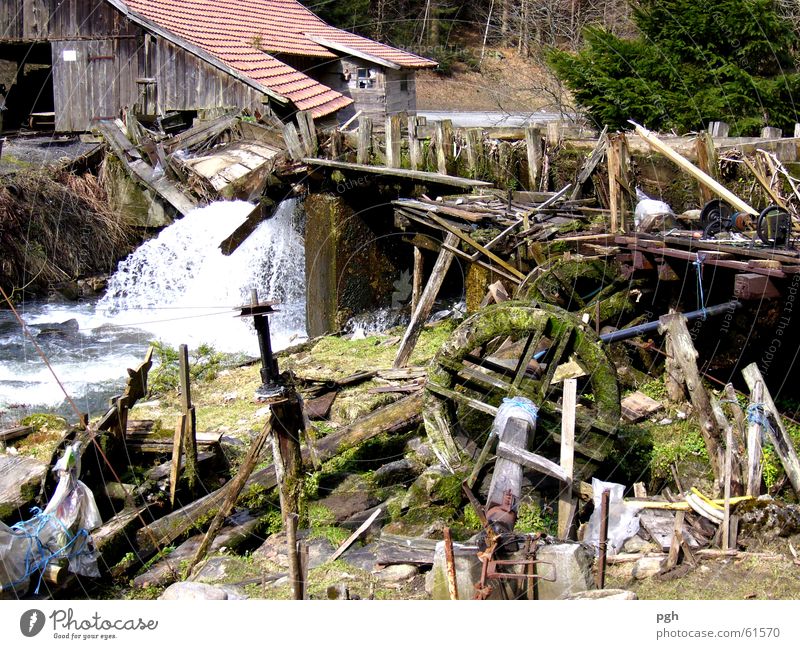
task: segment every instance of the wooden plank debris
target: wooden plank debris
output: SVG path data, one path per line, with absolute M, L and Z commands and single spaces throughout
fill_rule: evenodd
M 563 384 L 561 434 L 560 466 L 566 477 L 559 494 L 558 517 L 558 537 L 564 539 L 569 537 L 577 507 L 577 504 L 573 497 L 574 459 L 575 415 L 577 404 L 577 379 L 571 378 L 565 380 Z
M 622 415 L 628 422 L 635 423 L 651 416 L 663 408 L 663 404 L 651 398 L 639 391 L 635 391 L 621 400 L 621 409 Z
M 309 165 L 371 174 L 382 176 L 389 176 L 408 179 L 424 183 L 447 185 L 467 189 L 478 187 L 489 187 L 493 184 L 489 182 L 431 172 L 383 167 L 378 167 L 357 163 L 349 163 L 318 158 L 303 158 L 303 162 Z

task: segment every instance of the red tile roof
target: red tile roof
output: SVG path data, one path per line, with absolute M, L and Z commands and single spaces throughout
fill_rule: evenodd
M 289 99 L 301 110 L 311 110 L 315 117 L 331 114 L 353 101 L 271 56 L 267 52 L 280 53 L 332 59 L 338 57 L 337 47 L 389 62 L 392 67 L 417 68 L 434 67 L 435 62 L 415 55 L 330 26 L 295 0 L 124 0 L 130 10 L 206 51 L 252 80 Z

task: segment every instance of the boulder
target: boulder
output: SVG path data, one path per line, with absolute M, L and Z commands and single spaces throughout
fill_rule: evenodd
M 378 547 L 378 543 L 371 543 L 363 547 L 351 546 L 340 558 L 340 560 L 353 567 L 367 572 L 371 572 L 375 569 L 376 563 L 376 558 Z
M 635 563 L 632 572 L 632 576 L 637 579 L 643 580 L 655 576 L 661 571 L 664 561 L 664 557 L 643 557 Z
M 384 465 L 374 472 L 373 478 L 378 486 L 388 486 L 398 484 L 408 484 L 414 481 L 420 473 L 420 466 L 406 458 L 403 458 Z
M 537 586 L 538 598 L 542 600 L 550 600 L 563 599 L 577 592 L 589 590 L 593 588 L 592 568 L 594 560 L 594 552 L 589 546 L 579 543 L 563 542 L 540 546 L 537 551 L 537 561 L 552 563 L 552 567 L 544 563 L 537 564 L 536 569 L 537 575 L 543 578 L 538 580 Z M 555 576 L 555 581 L 548 581 L 544 578 Z
M 176 582 L 167 588 L 158 599 L 161 600 L 225 600 L 229 599 L 228 593 L 223 588 L 203 583 L 191 582 Z
M 419 570 L 417 566 L 406 564 L 397 564 L 386 567 L 378 572 L 373 573 L 377 580 L 388 583 L 397 583 L 407 581 L 419 574 Z
M 251 556 L 256 559 L 266 560 L 284 568 L 288 568 L 288 555 L 285 534 L 281 533 L 276 533 L 268 537 L 260 547 L 253 551 Z M 335 550 L 331 543 L 325 538 L 314 538 L 306 541 L 309 549 L 309 569 L 313 569 L 325 563 Z M 303 538 L 307 536 L 307 531 L 298 532 L 298 537 Z
M 337 524 L 344 522 L 356 514 L 373 508 L 380 504 L 380 500 L 376 496 L 365 489 L 354 491 L 345 491 L 334 493 L 318 501 L 318 504 L 328 509 L 333 515 Z
M 761 496 L 753 503 L 748 503 L 739 507 L 737 511 L 740 516 L 740 535 L 747 538 L 753 538 L 763 542 L 773 540 L 777 538 L 786 538 L 800 533 L 800 505 L 791 504 L 787 505 L 775 500 L 768 496 Z
M 473 600 L 475 595 L 475 585 L 480 581 L 482 565 L 477 556 L 478 550 L 477 546 L 458 543 L 453 543 L 453 550 L 456 575 L 456 582 L 459 600 Z M 433 567 L 430 574 L 431 585 L 430 590 L 432 600 L 450 600 L 444 544 L 444 540 L 436 544 Z M 426 577 L 426 587 L 428 581 Z
M 230 577 L 228 576 L 240 567 L 240 560 L 234 557 L 226 556 L 214 556 L 203 562 L 192 574 L 192 578 L 195 582 L 216 584 L 224 581 Z

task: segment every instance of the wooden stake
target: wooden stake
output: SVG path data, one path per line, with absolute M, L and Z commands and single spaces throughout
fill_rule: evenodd
M 401 117 L 398 113 L 394 115 L 387 115 L 385 122 L 386 167 L 401 168 Z
M 538 184 L 541 168 L 543 150 L 542 145 L 542 137 L 540 129 L 529 127 L 525 129 L 525 135 L 528 169 L 528 187 L 530 191 L 536 191 L 538 188 Z
M 186 576 L 190 575 L 195 566 L 205 557 L 210 545 L 224 524 L 225 519 L 230 513 L 242 491 L 246 485 L 255 466 L 260 458 L 268 437 L 272 431 L 272 418 L 270 418 L 252 444 L 245 459 L 234 478 L 223 488 L 225 494 L 224 499 L 201 543 L 185 571 Z
M 711 162 L 709 159 L 709 150 L 708 143 L 711 139 L 705 131 L 701 131 L 695 138 L 695 148 L 698 168 L 703 172 L 711 177 Z M 701 203 L 705 203 L 709 201 L 713 198 L 713 194 L 709 187 L 702 183 L 698 183 Z M 713 139 L 711 149 L 713 152 Z
M 683 538 L 682 532 L 685 516 L 685 512 L 681 511 L 677 511 L 675 518 L 674 529 L 666 564 L 664 567 L 665 570 L 669 570 L 675 567 L 677 564 L 681 547 L 681 541 Z
M 415 312 L 423 291 L 424 267 L 424 258 L 421 250 L 418 246 L 414 246 L 413 251 L 413 279 L 411 305 L 411 313 Z
M 407 121 L 408 129 L 410 165 L 412 170 L 420 170 L 422 167 L 422 152 L 420 140 L 418 139 L 417 130 L 418 118 L 415 116 L 408 116 Z
M 292 587 L 293 596 L 295 600 L 300 600 L 304 599 L 304 586 L 303 582 L 300 555 L 298 551 L 297 528 L 299 516 L 295 513 L 291 513 L 287 518 L 286 523 L 286 536 L 290 583 Z
M 748 459 L 747 474 L 747 495 L 757 497 L 760 495 L 760 491 L 762 475 L 762 437 L 763 433 L 761 425 L 757 421 L 752 421 L 748 423 L 747 434 L 747 455 Z M 756 380 L 752 389 L 750 404 L 758 404 L 763 402 L 763 381 Z
M 382 508 L 378 508 L 365 522 L 342 543 L 326 562 L 327 563 L 333 562 L 341 556 L 363 532 L 367 530 L 382 512 Z
M 451 600 L 459 600 L 458 596 L 457 579 L 453 547 L 453 543 L 449 527 L 444 527 L 444 544 L 449 594 Z
M 444 175 L 450 175 L 452 169 L 454 134 L 451 120 L 443 120 L 436 123 L 437 162 L 438 172 Z
M 722 549 L 726 550 L 730 549 L 730 507 L 731 491 L 732 471 L 733 439 L 733 430 L 731 425 L 726 426 L 726 443 L 725 454 L 724 477 L 724 514 L 722 526 Z
M 420 334 L 422 328 L 432 308 L 453 258 L 453 253 L 444 248 L 442 248 L 414 313 L 402 340 L 393 365 L 394 368 L 404 367 L 407 363 Z M 445 239 L 445 244 L 452 246 L 457 245 L 457 238 L 453 233 L 449 233 Z
M 371 163 L 373 123 L 369 117 L 364 116 L 359 120 L 358 139 L 357 164 L 368 165 Z
M 575 424 L 575 413 L 577 402 L 577 380 L 573 378 L 563 380 L 560 464 L 561 468 L 570 480 L 563 484 L 559 496 L 558 519 L 558 537 L 564 539 L 569 537 L 575 510 L 575 502 L 572 495 L 572 486 L 574 475 L 574 446 Z
M 191 398 L 190 370 L 187 345 L 181 344 L 179 348 L 181 401 L 183 414 L 185 416 L 183 440 L 186 459 L 186 475 L 189 488 L 193 492 L 197 479 L 196 415 Z
M 776 453 L 780 459 L 788 478 L 796 493 L 800 495 L 800 460 L 791 440 L 786 431 L 779 413 L 770 394 L 756 363 L 752 364 L 743 369 L 742 373 L 749 388 L 753 391 L 757 382 L 761 381 L 763 388 L 763 407 L 765 411 L 771 413 L 776 426 L 770 426 L 767 430 Z
M 186 424 L 186 415 L 181 413 L 174 431 L 172 457 L 171 459 L 169 485 L 170 483 L 170 503 L 174 508 L 176 491 L 180 474 L 181 464 L 181 458 L 183 451 L 183 441 Z

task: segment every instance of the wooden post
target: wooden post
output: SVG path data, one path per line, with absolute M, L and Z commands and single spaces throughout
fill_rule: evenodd
M 409 142 L 409 148 L 410 166 L 412 170 L 420 170 L 422 167 L 422 156 L 421 143 L 418 137 L 417 132 L 418 118 L 415 116 L 409 116 L 407 119 Z
M 286 520 L 286 536 L 290 583 L 292 587 L 293 596 L 295 600 L 302 600 L 304 597 L 304 586 L 302 578 L 302 571 L 299 552 L 298 552 L 297 529 L 299 516 L 295 513 L 291 513 Z
M 453 543 L 449 526 L 444 528 L 444 544 L 449 594 L 451 600 L 458 600 L 457 578 L 456 571 L 453 548 Z
M 453 171 L 453 152 L 454 134 L 451 120 L 443 120 L 436 124 L 437 161 L 438 173 L 448 175 Z
M 270 418 L 252 443 L 244 460 L 235 477 L 223 487 L 224 493 L 224 499 L 201 543 L 185 571 L 186 576 L 190 575 L 192 570 L 205 556 L 211 544 L 227 518 L 250 477 L 256 465 L 260 458 L 268 437 L 272 431 L 272 418 Z
M 677 564 L 681 547 L 681 542 L 683 538 L 682 530 L 685 517 L 685 511 L 678 511 L 675 518 L 673 534 L 666 563 L 664 567 L 665 570 L 669 570 L 675 567 Z
M 293 388 L 287 388 L 283 398 L 271 404 L 271 425 L 274 433 L 272 438 L 273 454 L 276 469 L 283 523 L 286 528 L 290 516 L 299 513 L 302 490 L 302 465 L 301 442 L 304 419 L 298 395 Z
M 762 437 L 763 433 L 761 425 L 756 421 L 749 421 L 747 431 L 747 455 L 748 459 L 747 474 L 747 488 L 746 495 L 757 497 L 760 495 L 760 490 L 762 475 Z M 751 393 L 750 404 L 760 404 L 763 399 L 763 381 L 757 380 L 754 385 Z
M 574 446 L 575 424 L 575 413 L 577 402 L 577 379 L 572 378 L 564 380 L 562 402 L 561 441 L 560 465 L 569 478 L 569 482 L 562 484 L 559 496 L 558 519 L 558 537 L 565 540 L 569 536 L 575 509 L 575 505 L 572 494 L 574 471 Z
M 709 152 L 714 153 L 713 140 L 706 131 L 702 131 L 695 137 L 695 145 L 697 160 L 697 165 L 700 170 L 712 177 L 716 176 L 714 172 L 716 164 L 716 160 L 712 160 L 714 165 L 712 168 L 712 161 L 709 157 Z M 705 184 L 698 183 L 701 203 L 705 203 L 709 201 L 713 198 L 713 193 Z
M 767 430 L 776 453 L 780 459 L 788 478 L 796 493 L 800 496 L 800 460 L 791 440 L 786 431 L 779 413 L 770 394 L 756 363 L 752 364 L 743 369 L 742 373 L 749 388 L 753 391 L 758 380 L 762 383 L 763 395 L 762 405 L 765 413 L 771 413 L 774 420 L 774 425 L 769 426 Z
M 606 489 L 601 496 L 601 517 L 599 535 L 599 550 L 598 565 L 596 577 L 596 585 L 598 589 L 604 589 L 607 554 L 608 526 L 609 518 L 610 490 Z
M 483 137 L 483 130 L 476 128 L 471 128 L 465 130 L 465 150 L 467 161 L 468 173 L 471 178 L 478 178 L 483 170 L 484 164 Z
M 696 362 L 698 354 L 694 346 L 683 315 L 678 313 L 662 316 L 659 320 L 659 334 L 668 334 L 671 344 L 670 349 L 675 362 L 682 372 L 692 405 L 697 413 L 701 424 L 700 429 L 704 439 L 710 462 L 715 478 L 718 494 L 722 475 L 721 436 L 709 397 L 704 387 Z
M 395 369 L 406 365 L 420 334 L 421 329 L 429 314 L 453 259 L 453 253 L 444 246 L 456 247 L 459 239 L 452 233 L 448 233 L 428 281 L 402 340 L 393 365 Z
M 397 114 L 394 115 L 387 115 L 385 123 L 385 129 L 386 167 L 401 168 L 401 116 Z
M 300 111 L 295 115 L 304 149 L 307 157 L 315 157 L 318 149 L 318 142 L 316 134 L 316 128 L 310 111 Z
M 181 414 L 176 425 L 173 438 L 173 446 L 170 470 L 170 503 L 174 508 L 176 490 L 180 474 L 181 464 L 181 459 L 184 443 L 183 443 L 186 426 L 186 414 Z
M 424 268 L 424 258 L 421 250 L 418 246 L 414 246 L 413 251 L 413 279 L 412 284 L 411 313 L 415 312 L 423 290 Z
M 537 128 L 529 127 L 525 129 L 525 137 L 527 154 L 528 170 L 528 187 L 530 191 L 536 191 L 538 188 L 538 183 L 540 175 L 543 152 L 541 131 Z
M 192 405 L 191 396 L 190 371 L 187 345 L 181 344 L 179 348 L 181 400 L 182 412 L 185 417 L 183 439 L 185 452 L 186 472 L 187 482 L 190 490 L 194 490 L 197 479 L 196 419 L 195 410 Z
M 733 430 L 731 425 L 726 426 L 726 439 L 724 473 L 724 514 L 722 526 L 722 550 L 728 550 L 730 541 L 730 507 L 732 474 L 733 436 Z
M 718 121 L 713 121 L 709 123 L 709 132 L 712 138 L 727 138 L 729 133 L 729 126 L 726 122 Z
M 521 486 L 523 474 L 523 465 L 519 462 L 519 458 L 508 459 L 498 455 L 487 496 L 485 508 L 487 512 L 495 506 L 502 506 L 508 494 L 512 495 L 513 503 L 518 502 L 521 492 Z M 527 447 L 529 436 L 533 431 L 529 430 L 529 422 L 525 419 L 509 417 L 504 428 L 499 434 L 500 440 L 498 446 L 502 444 L 511 449 L 524 452 Z M 508 526 L 506 521 L 504 528 Z
M 608 136 L 609 142 L 607 150 L 607 160 L 609 183 L 609 204 L 611 212 L 611 233 L 625 232 L 626 225 L 625 221 L 630 202 L 629 198 L 630 186 L 628 167 L 628 154 L 627 139 L 623 133 L 616 133 Z
M 359 164 L 370 164 L 371 160 L 372 146 L 372 138 L 373 124 L 369 117 L 364 116 L 359 120 L 357 162 Z
M 283 130 L 284 140 L 291 158 L 294 160 L 300 160 L 306 156 L 296 128 L 294 124 L 289 123 L 284 126 Z

